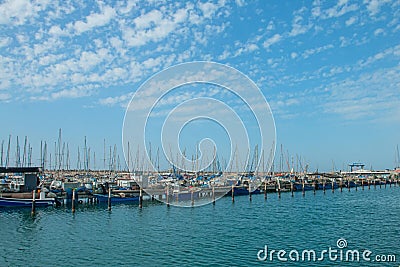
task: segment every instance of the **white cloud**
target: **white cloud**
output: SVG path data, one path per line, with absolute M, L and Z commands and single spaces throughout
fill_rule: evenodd
M 398 66 L 390 69 L 383 69 L 370 73 L 364 73 L 357 79 L 346 79 L 340 82 L 331 84 L 327 86 L 328 90 L 327 102 L 322 105 L 325 112 L 337 114 L 348 120 L 352 120 L 362 118 L 366 118 L 370 120 L 374 120 L 380 118 L 388 118 L 397 121 L 400 119 L 392 115 L 399 112 L 400 108 L 398 104 L 400 100 L 398 93 L 398 87 L 400 83 L 400 69 Z
M 275 29 L 275 26 L 273 21 L 271 20 L 268 24 L 266 29 L 268 30 L 266 31 L 271 31 Z
M 242 7 L 247 3 L 243 0 L 235 0 L 236 4 L 240 7 Z
M 398 46 L 391 47 L 384 50 L 375 54 L 375 55 L 369 57 L 365 60 L 360 60 L 358 63 L 358 64 L 357 68 L 361 69 L 378 61 L 388 57 L 399 57 L 400 55 L 400 45 L 396 45 Z
M 64 30 L 60 28 L 61 27 L 57 25 L 53 25 L 53 27 L 52 25 L 48 32 L 50 35 L 59 36 L 68 36 L 70 34 L 65 28 Z
M 201 10 L 204 15 L 205 18 L 211 18 L 213 14 L 217 11 L 219 7 L 215 4 L 209 2 L 203 3 L 199 2 L 198 5 L 199 9 Z
M 332 44 L 328 44 L 328 45 L 323 46 L 306 50 L 302 53 L 302 57 L 305 59 L 312 55 L 319 53 L 326 50 L 331 49 L 334 47 Z
M 93 85 L 88 84 L 90 85 L 83 85 L 74 87 L 69 89 L 65 89 L 55 92 L 51 93 L 47 100 L 56 100 L 60 98 L 78 98 L 91 96 L 93 93 L 94 88 L 97 86 Z
M 379 28 L 375 30 L 374 33 L 375 36 L 384 35 L 385 33 L 384 29 L 380 28 Z
M 17 25 L 21 25 L 25 23 L 27 19 L 31 17 L 35 14 L 33 5 L 32 4 L 29 0 L 9 0 L 7 1 L 6 1 L 0 5 L 0 24 L 7 24 L 11 23 Z
M 156 42 L 161 40 L 165 38 L 172 33 L 177 29 L 179 25 L 186 21 L 187 17 L 187 8 L 182 9 L 177 9 L 174 13 L 167 17 L 162 15 L 159 11 L 151 11 L 145 15 L 138 17 L 135 21 L 135 26 L 131 27 L 127 25 L 123 25 L 121 31 L 122 29 L 123 38 L 129 46 L 137 47 L 142 46 L 150 42 Z M 186 7 L 189 8 L 190 6 Z
M 11 95 L 7 93 L 0 93 L 0 101 L 6 101 L 10 99 L 11 97 Z
M 135 23 L 135 28 L 138 30 L 147 29 L 152 27 L 152 25 L 159 25 L 161 22 L 163 18 L 163 17 L 162 13 L 158 10 L 151 10 L 151 11 L 138 17 L 133 20 L 134 25 Z
M 358 10 L 359 9 L 358 5 L 354 4 L 348 4 L 347 1 L 339 1 L 337 5 L 331 8 L 324 10 L 323 14 L 320 16 L 325 19 L 334 18 L 340 17 L 350 12 L 353 12 Z
M 91 14 L 86 17 L 85 21 L 78 21 L 74 23 L 73 24 L 72 28 L 79 34 L 90 30 L 96 27 L 100 27 L 108 24 L 111 20 L 116 14 L 115 10 L 112 7 L 108 6 L 104 6 L 106 7 L 101 7 L 101 13 L 95 13 Z
M 12 41 L 12 38 L 8 37 L 2 37 L 4 38 L 0 38 L 0 47 L 5 47 L 10 45 Z
M 118 105 L 124 108 L 126 108 L 134 93 L 129 93 L 123 95 L 112 97 L 103 98 L 99 100 L 99 104 L 107 106 L 113 106 Z
M 350 26 L 354 24 L 357 20 L 357 17 L 355 16 L 350 17 L 347 21 L 346 19 L 345 25 L 346 23 L 346 26 Z
M 363 2 L 367 5 L 367 9 L 370 13 L 370 15 L 374 16 L 378 13 L 379 13 L 381 6 L 385 4 L 386 3 L 391 2 L 387 0 L 366 0 Z
M 264 48 L 268 49 L 270 46 L 278 42 L 282 39 L 282 36 L 280 34 L 276 34 L 266 40 L 263 44 Z

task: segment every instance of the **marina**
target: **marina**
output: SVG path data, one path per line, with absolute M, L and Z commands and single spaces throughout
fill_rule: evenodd
M 38 208 L 35 216 L 31 216 L 29 209 L 0 209 L 0 224 L 3 240 L 3 252 L 0 258 L 0 266 L 26 266 L 26 258 L 36 258 L 28 265 L 33 266 L 47 266 L 57 264 L 64 266 L 141 266 L 180 265 L 203 266 L 207 265 L 220 266 L 283 266 L 280 261 L 266 262 L 257 260 L 257 252 L 266 245 L 271 249 L 290 249 L 294 248 L 322 250 L 328 247 L 336 248 L 336 242 L 341 236 L 347 240 L 350 249 L 367 248 L 376 254 L 381 253 L 400 255 L 398 244 L 399 226 L 398 228 L 400 187 L 393 187 L 360 190 L 356 192 L 354 188 L 337 193 L 318 191 L 314 194 L 307 194 L 304 198 L 301 192 L 295 192 L 293 197 L 286 193 L 279 199 L 275 193 L 266 200 L 262 194 L 253 195 L 251 202 L 246 196 L 237 196 L 234 203 L 229 197 L 220 198 L 215 205 L 207 205 L 196 208 L 167 208 L 164 204 L 157 201 L 145 201 L 141 210 L 137 204 L 114 204 L 111 213 L 105 204 L 96 205 L 85 203 L 77 206 L 75 213 L 71 213 L 71 203 L 55 208 Z M 287 263 L 292 266 L 310 266 L 333 265 L 360 266 L 360 262 L 333 262 L 325 261 Z M 392 263 L 378 263 L 379 266 L 397 266 Z M 64 251 L 68 256 L 61 256 L 55 251 Z
M 0 112 L 2 120 L 0 139 L 0 226 L 1 242 L 0 267 L 190 266 L 197 267 L 287 266 L 400 267 L 400 96 L 399 92 L 400 78 L 400 0 L 368 1 L 236 1 L 213 0 L 189 1 L 75 1 L 4 0 L 0 2 Z
M 102 171 L 94 171 L 83 173 L 76 171 L 51 172 L 42 170 L 38 167 L 16 167 L 12 168 L 0 168 L 2 179 L 0 197 L 0 207 L 31 207 L 33 214 L 36 207 L 47 206 L 58 206 L 73 202 L 73 209 L 84 203 L 94 204 L 107 203 L 109 210 L 113 204 L 124 203 L 136 204 L 142 207 L 144 201 L 156 201 L 164 202 L 167 206 L 174 205 L 187 207 L 214 203 L 222 197 L 230 196 L 233 202 L 236 196 L 248 196 L 251 201 L 253 195 L 263 195 L 266 200 L 269 194 L 276 194 L 280 198 L 282 193 L 290 192 L 293 197 L 294 192 L 301 192 L 303 196 L 309 191 L 316 193 L 316 191 L 328 191 L 359 190 L 393 187 L 400 186 L 399 169 L 380 171 L 371 171 L 360 169 L 342 173 L 305 173 L 298 175 L 291 173 L 272 173 L 252 175 L 247 175 L 236 173 L 222 174 L 202 173 L 202 177 L 207 177 L 199 183 L 198 175 L 183 175 L 169 174 L 164 177 L 156 173 L 131 174 L 127 172 L 116 172 L 109 176 Z M 158 181 L 153 179 L 158 175 Z

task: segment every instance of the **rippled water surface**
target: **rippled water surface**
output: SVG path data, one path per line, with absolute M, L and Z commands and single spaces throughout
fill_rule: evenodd
M 194 208 L 183 208 L 169 207 L 157 202 L 147 202 L 141 210 L 135 205 L 115 205 L 110 213 L 105 206 L 81 205 L 73 215 L 68 207 L 39 209 L 33 218 L 29 209 L 0 209 L 1 247 L 0 266 L 251 266 L 255 265 L 298 266 L 400 266 L 400 187 L 387 188 L 338 192 L 306 192 L 305 198 L 298 192 L 292 198 L 290 193 L 284 193 L 279 200 L 277 194 L 269 194 L 268 199 L 264 201 L 264 195 L 254 195 L 251 203 L 246 196 L 236 197 L 233 204 L 229 196 L 218 200 L 215 204 Z M 286 259 L 290 250 L 314 250 L 318 253 L 327 248 L 338 249 L 336 241 L 341 238 L 347 240 L 347 248 L 342 248 L 345 254 L 347 249 L 363 251 L 367 249 L 371 251 L 370 262 L 364 261 L 357 262 L 331 261 L 326 254 L 324 261 L 279 261 L 275 253 L 272 263 L 269 258 L 265 261 L 257 260 L 257 253 L 268 245 L 268 253 L 272 250 L 286 250 Z M 396 262 L 386 263 L 373 261 L 376 255 L 396 255 Z

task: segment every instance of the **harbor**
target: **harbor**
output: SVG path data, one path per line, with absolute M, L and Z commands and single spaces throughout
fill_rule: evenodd
M 251 1 L 235 0 L 167 1 L 97 0 L 75 1 L 2 0 L 0 4 L 0 224 L 1 243 L 0 267 L 16 267 L 183 266 L 198 267 L 287 266 L 400 267 L 400 93 L 400 0 L 368 1 Z
M 85 203 L 77 206 L 75 213 L 71 212 L 71 203 L 55 208 L 51 207 L 36 209 L 36 216 L 31 216 L 30 209 L 0 209 L 0 224 L 3 240 L 3 253 L 0 259 L 0 266 L 26 266 L 26 258 L 36 258 L 28 266 L 47 266 L 56 264 L 64 266 L 138 266 L 183 265 L 200 266 L 204 265 L 223 266 L 235 265 L 239 266 L 283 266 L 278 260 L 265 262 L 257 260 L 257 252 L 266 245 L 272 250 L 299 248 L 322 250 L 328 247 L 336 248 L 336 242 L 341 236 L 347 240 L 350 248 L 367 248 L 375 253 L 400 254 L 397 246 L 400 187 L 393 185 L 376 189 L 355 189 L 323 193 L 320 189 L 316 194 L 308 192 L 303 196 L 301 192 L 295 192 L 293 197 L 288 193 L 283 193 L 280 199 L 276 193 L 270 194 L 266 201 L 263 194 L 253 195 L 251 202 L 245 195 L 236 197 L 234 203 L 229 196 L 216 201 L 216 205 L 206 205 L 191 209 L 170 207 L 158 201 L 144 201 L 142 209 L 138 208 L 138 203 L 113 205 L 111 213 L 106 204 L 96 205 Z M 287 263 L 294 266 L 331 266 L 333 262 L 326 261 Z M 360 262 L 345 262 L 346 266 L 360 266 Z M 381 266 L 396 266 L 394 262 L 377 264 Z M 60 251 L 68 255 L 63 256 Z
M 138 205 L 141 209 L 144 202 L 160 201 L 168 206 L 172 205 L 188 207 L 214 203 L 222 197 L 230 197 L 234 203 L 236 196 L 247 196 L 251 202 L 253 195 L 263 195 L 265 199 L 276 196 L 280 198 L 282 194 L 288 193 L 293 197 L 295 193 L 300 193 L 304 196 L 310 193 L 314 194 L 318 191 L 324 192 L 322 193 L 349 190 L 366 190 L 396 187 L 400 186 L 400 169 L 380 171 L 372 171 L 363 169 L 364 165 L 360 163 L 349 164 L 351 171 L 338 173 L 318 173 L 320 172 L 298 174 L 290 173 L 247 173 L 203 173 L 178 175 L 174 173 L 142 173 L 116 172 L 107 175 L 104 171 L 92 171 L 83 173 L 76 170 L 66 171 L 44 171 L 38 167 L 28 167 L 0 168 L 1 184 L 0 199 L 0 207 L 31 207 L 34 215 L 36 207 L 45 206 L 53 206 L 57 207 L 70 204 L 72 212 L 80 205 L 93 204 L 107 204 L 109 211 L 114 206 L 122 203 Z

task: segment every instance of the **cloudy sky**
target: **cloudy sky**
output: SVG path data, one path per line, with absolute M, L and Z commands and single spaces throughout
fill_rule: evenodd
M 314 170 L 346 169 L 347 163 L 360 160 L 373 169 L 393 168 L 395 164 L 395 147 L 400 141 L 400 0 L 346 1 L 215 1 L 211 2 L 161 1 L 96 1 L 12 0 L 0 2 L 0 113 L 3 121 L 0 133 L 5 148 L 11 134 L 11 158 L 15 160 L 16 135 L 22 140 L 26 135 L 32 147 L 34 162 L 39 160 L 40 140 L 46 141 L 52 148 L 58 139 L 58 129 L 62 127 L 62 140 L 68 142 L 71 152 L 72 166 L 76 166 L 76 154 L 84 145 L 84 136 L 93 152 L 97 151 L 97 166 L 102 164 L 104 138 L 108 147 L 115 144 L 121 152 L 121 129 L 127 104 L 139 86 L 154 74 L 170 66 L 191 61 L 213 61 L 234 67 L 252 79 L 262 91 L 272 110 L 276 125 L 278 158 L 282 153 L 286 159 L 285 166 L 294 158 L 300 158 Z

